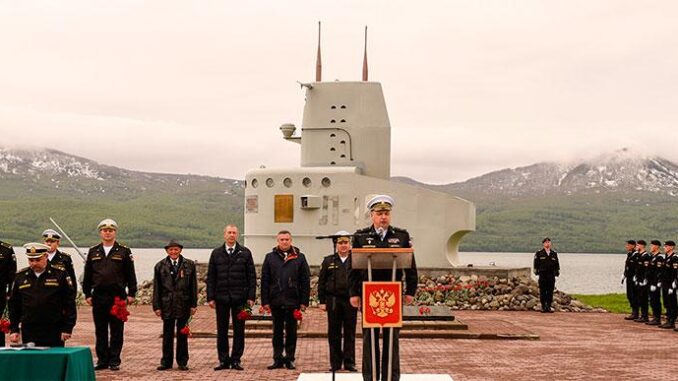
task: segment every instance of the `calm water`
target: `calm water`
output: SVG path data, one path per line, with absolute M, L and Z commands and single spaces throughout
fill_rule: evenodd
M 574 254 L 560 253 L 561 275 L 557 280 L 556 287 L 561 290 L 571 293 L 597 294 L 604 293 L 616 293 L 625 292 L 624 286 L 620 283 L 626 254 Z M 533 253 L 492 253 L 469 252 L 460 254 L 460 259 L 463 264 L 487 265 L 493 262 L 498 266 L 528 267 L 532 266 Z M 164 249 L 133 249 L 136 271 L 139 282 L 152 279 L 154 265 L 166 256 Z M 183 253 L 185 257 L 201 262 L 207 263 L 212 249 L 185 249 Z M 67 248 L 64 250 L 72 255 L 77 276 L 83 272 L 83 263 L 74 250 Z M 28 265 L 25 255 L 17 254 L 19 269 Z M 17 247 L 16 252 L 22 253 Z

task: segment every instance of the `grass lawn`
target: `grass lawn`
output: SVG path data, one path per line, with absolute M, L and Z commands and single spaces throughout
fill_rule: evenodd
M 608 311 L 615 313 L 630 313 L 631 311 L 626 294 L 618 293 L 613 294 L 588 295 L 580 294 L 574 294 L 571 296 L 584 303 L 596 307 L 604 308 Z

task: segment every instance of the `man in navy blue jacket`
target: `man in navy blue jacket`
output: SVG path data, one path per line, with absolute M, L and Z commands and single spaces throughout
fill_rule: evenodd
M 305 257 L 298 248 L 292 246 L 292 239 L 290 231 L 282 230 L 277 235 L 277 245 L 271 252 L 266 255 L 262 268 L 261 281 L 261 296 L 263 309 L 270 309 L 273 320 L 273 362 L 267 369 L 275 369 L 285 367 L 289 369 L 295 369 L 295 355 L 297 335 L 297 322 L 294 315 L 295 310 L 304 311 L 309 304 L 310 292 L 310 270 Z

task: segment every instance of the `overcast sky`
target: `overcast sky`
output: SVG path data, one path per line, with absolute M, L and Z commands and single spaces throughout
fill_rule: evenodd
M 297 82 L 314 79 L 317 20 L 323 21 L 323 80 L 360 80 L 364 26 L 369 25 L 368 51 L 371 80 L 382 82 L 392 127 L 392 174 L 434 183 L 459 181 L 493 170 L 548 160 L 566 160 L 631 146 L 678 160 L 677 134 L 678 118 L 678 2 L 672 1 L 373 1 L 108 1 L 0 1 L 0 145 L 50 147 L 115 166 L 146 171 L 204 174 L 242 179 L 249 168 L 299 166 L 299 146 L 282 140 L 278 127 L 286 121 L 300 125 L 304 102 Z

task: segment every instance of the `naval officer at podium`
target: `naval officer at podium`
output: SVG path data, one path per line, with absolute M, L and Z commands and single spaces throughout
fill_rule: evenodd
M 367 206 L 370 211 L 372 225 L 366 228 L 357 230 L 354 236 L 353 248 L 408 248 L 412 247 L 409 234 L 406 230 L 391 226 L 391 211 L 394 205 L 394 199 L 387 195 L 378 195 L 368 201 Z M 399 336 L 399 328 L 384 328 L 383 333 L 383 351 L 379 350 L 378 340 L 375 349 L 375 354 L 377 366 L 375 379 L 380 380 L 380 374 L 386 377 L 388 364 L 389 332 L 394 329 L 393 336 L 392 381 L 400 381 L 399 350 L 398 340 Z M 368 280 L 367 270 L 353 269 L 350 274 L 349 287 L 351 305 L 357 308 L 361 305 L 362 282 Z M 363 380 L 372 381 L 371 350 L 370 339 L 373 329 L 363 329 L 363 351 L 362 368 Z M 404 269 L 405 281 L 405 292 L 404 301 L 407 305 L 412 303 L 416 292 L 418 279 L 415 260 L 413 255 L 411 269 Z M 392 281 L 392 269 L 372 270 L 372 281 Z M 399 269 L 396 272 L 396 281 L 403 281 L 403 271 Z M 380 359 L 380 351 L 382 355 Z

